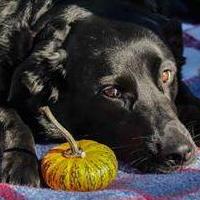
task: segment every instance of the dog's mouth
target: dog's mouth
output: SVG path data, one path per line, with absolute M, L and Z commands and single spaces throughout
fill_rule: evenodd
M 134 159 L 135 162 L 133 162 L 131 163 L 131 167 L 136 168 L 142 173 L 151 173 L 162 174 L 171 173 L 175 171 L 182 171 L 197 160 L 195 156 L 193 157 L 189 160 L 185 162 L 183 161 L 182 163 L 178 164 L 176 164 L 174 160 L 162 160 L 158 158 L 156 158 L 151 155 L 146 156 L 143 160 L 142 158 Z M 137 162 L 138 160 L 138 164 Z M 136 161 L 136 165 L 135 164 Z
M 158 152 L 152 152 L 152 149 L 148 149 L 148 145 L 144 145 L 142 149 L 138 150 L 134 150 L 133 153 L 130 149 L 126 152 L 131 152 L 129 155 L 130 156 L 130 160 L 128 160 L 128 162 L 131 167 L 132 168 L 137 170 L 142 173 L 157 173 L 155 174 L 162 173 L 171 173 L 175 171 L 183 171 L 188 168 L 197 161 L 197 154 L 196 147 L 191 153 L 191 155 L 189 159 L 180 158 L 180 160 L 176 160 L 173 156 L 173 153 L 171 157 L 163 157 L 162 150 Z

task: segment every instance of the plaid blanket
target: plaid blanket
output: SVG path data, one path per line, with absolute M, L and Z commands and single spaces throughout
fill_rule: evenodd
M 200 150 L 197 154 L 196 162 L 181 171 L 170 173 L 172 174 L 140 174 L 133 170 L 127 170 L 126 166 L 122 165 L 118 173 L 118 177 L 108 188 L 101 191 L 89 192 L 84 193 L 82 192 L 72 192 L 56 191 L 46 188 L 37 189 L 31 187 L 17 186 L 5 184 L 0 184 L 0 200 L 37 200 L 60 200 L 64 199 L 73 200 L 145 200 L 176 200 L 181 199 L 185 200 L 196 199 L 200 199 Z M 185 51 L 184 53 L 187 58 L 187 63 L 183 70 L 183 79 L 189 86 L 194 94 L 200 98 L 200 26 L 184 25 L 183 24 L 185 45 Z M 37 154 L 39 158 L 53 145 L 43 145 L 41 146 L 37 145 Z

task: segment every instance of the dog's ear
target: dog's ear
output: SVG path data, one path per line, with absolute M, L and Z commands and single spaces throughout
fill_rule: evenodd
M 178 20 L 174 19 L 169 20 L 163 26 L 162 24 L 162 29 L 161 31 L 167 44 L 173 53 L 174 55 L 178 66 L 182 66 L 185 62 L 185 58 L 183 56 L 183 43 L 182 28 L 181 24 Z
M 63 44 L 67 39 L 71 31 L 72 26 L 78 21 L 90 15 L 90 12 L 81 8 L 77 6 L 68 6 L 67 8 L 63 8 L 62 3 L 54 9 L 53 9 L 36 21 L 36 23 L 32 26 L 33 42 L 33 46 L 29 56 L 17 68 L 13 75 L 8 100 L 9 102 L 17 104 L 26 101 L 30 101 L 34 104 L 46 105 L 50 102 L 57 102 L 60 92 L 60 90 L 64 88 L 65 83 L 65 79 L 67 72 L 66 66 L 67 58 L 67 51 Z

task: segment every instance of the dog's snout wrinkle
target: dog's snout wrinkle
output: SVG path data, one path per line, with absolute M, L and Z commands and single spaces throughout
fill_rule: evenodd
M 174 119 L 174 120 L 169 121 L 166 125 L 164 129 L 164 134 L 168 137 L 173 137 L 174 135 L 174 139 L 178 141 L 185 141 L 189 142 L 192 146 L 194 148 L 196 148 L 196 146 L 189 132 L 186 128 L 178 119 Z

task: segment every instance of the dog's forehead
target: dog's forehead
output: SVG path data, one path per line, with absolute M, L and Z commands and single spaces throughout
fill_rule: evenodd
M 101 59 L 103 59 L 105 66 L 113 75 L 124 76 L 130 76 L 128 77 L 137 76 L 136 78 L 146 76 L 147 73 L 151 73 L 153 71 L 158 71 L 158 63 L 168 63 L 173 64 L 173 57 L 163 50 L 159 45 L 152 41 L 147 38 L 142 38 L 136 39 L 131 38 L 131 40 L 124 41 L 120 41 L 120 40 L 109 47 L 107 47 L 102 51 L 103 56 L 100 56 Z M 100 53 L 98 52 L 94 52 L 95 56 L 100 57 L 96 54 Z M 101 64 L 97 67 L 102 68 Z
M 101 84 L 120 83 L 127 86 L 131 84 L 135 84 L 148 79 L 152 81 L 150 75 L 152 72 L 155 73 L 160 69 L 156 63 L 160 63 L 166 60 L 164 52 L 153 42 L 145 38 L 140 40 L 133 40 L 126 43 L 122 43 L 119 45 L 109 48 L 105 49 L 105 62 L 108 69 L 110 69 L 111 74 L 102 74 L 102 77 L 99 78 Z M 169 61 L 168 64 L 173 64 L 173 62 Z
M 138 70 L 141 72 L 143 72 L 148 63 L 154 62 L 156 58 L 163 60 L 167 58 L 173 57 L 169 50 L 159 38 L 149 30 L 134 24 L 129 23 L 110 20 L 97 17 L 93 17 L 79 22 L 78 22 L 73 30 L 71 47 L 73 56 L 76 61 L 83 66 L 84 64 L 88 69 L 84 71 L 89 71 L 93 73 L 98 73 L 97 75 L 101 76 L 105 76 L 115 74 L 130 74 L 130 72 Z M 89 68 L 93 68 L 90 71 Z
M 144 71 L 144 68 L 150 68 L 156 60 L 164 60 L 166 56 L 164 52 L 162 50 L 156 43 L 152 41 L 147 38 L 140 38 L 136 40 L 134 39 L 118 45 L 109 49 L 106 49 L 106 60 L 114 69 L 122 71 L 124 70 L 129 71 L 137 71 L 137 75 L 139 72 Z
M 113 20 L 101 17 L 94 16 L 90 16 L 88 17 L 80 20 L 76 22 L 76 23 L 72 29 L 72 34 L 70 35 L 75 35 L 77 44 L 80 48 L 83 46 L 86 48 L 88 48 L 92 51 L 93 51 L 97 48 L 103 51 L 107 48 L 119 46 L 124 43 L 128 43 L 132 40 L 136 40 L 140 38 L 147 37 L 153 37 L 152 32 L 142 26 L 137 25 L 133 23 L 130 23 L 122 21 Z

